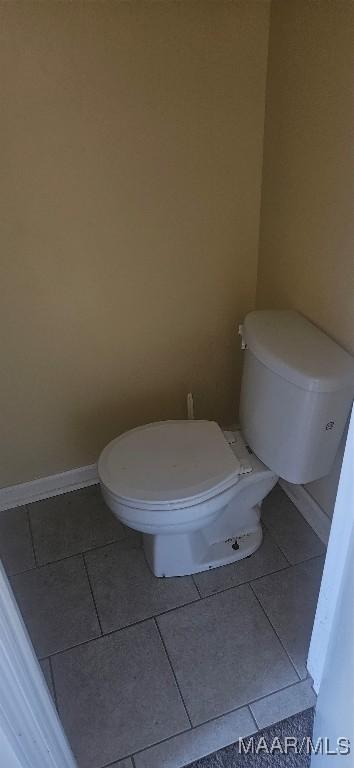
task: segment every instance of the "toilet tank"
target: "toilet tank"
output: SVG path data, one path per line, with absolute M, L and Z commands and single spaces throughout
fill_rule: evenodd
M 246 316 L 242 330 L 243 341 L 246 345 L 240 404 L 240 422 L 243 433 L 250 447 L 261 460 L 280 477 L 292 483 L 303 484 L 325 476 L 330 471 L 350 410 L 354 395 L 354 359 L 337 344 L 299 313 L 292 311 L 253 311 Z

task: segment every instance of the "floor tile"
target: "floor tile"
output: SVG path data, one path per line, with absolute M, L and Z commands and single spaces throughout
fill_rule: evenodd
M 255 724 L 248 708 L 244 707 L 240 709 L 204 724 L 152 747 L 134 756 L 135 768 L 182 768 L 191 762 L 207 755 L 232 743 L 238 738 L 249 736 L 255 731 Z
M 133 768 L 133 764 L 130 758 L 128 758 L 121 761 L 116 762 L 112 763 L 107 767 L 109 768 Z
M 13 577 L 12 584 L 17 601 L 32 640 L 36 652 L 39 657 L 44 657 L 98 636 L 100 631 L 83 560 L 81 556 L 71 558 L 36 569 Z
M 325 546 L 280 487 L 278 484 L 262 503 L 262 519 L 274 539 L 291 564 L 296 564 L 310 558 L 318 556 L 325 552 Z
M 236 586 L 271 572 L 276 571 L 288 566 L 288 562 L 268 533 L 269 532 L 265 532 L 263 541 L 261 546 L 254 554 L 249 557 L 229 565 L 196 574 L 193 578 L 202 596 L 206 596 L 221 591 L 230 587 Z
M 57 496 L 53 498 L 30 504 L 29 509 L 35 549 L 39 565 L 43 564 L 82 552 L 123 538 L 127 535 L 128 531 L 114 516 L 104 503 L 98 486 L 92 486 L 81 490 Z
M 124 541 L 95 550 L 86 554 L 85 558 L 92 588 L 103 631 L 106 632 L 126 626 L 135 622 L 155 615 L 197 599 L 199 595 L 191 577 L 157 578 L 152 574 L 146 562 L 143 550 L 137 547 L 135 541 L 129 538 Z
M 291 686 L 283 690 L 270 695 L 250 705 L 251 710 L 260 730 L 265 728 L 311 707 L 315 706 L 316 700 L 316 696 L 312 688 L 312 680 L 308 679 Z
M 176 610 L 157 619 L 176 676 L 193 725 L 197 725 L 213 717 L 220 715 L 296 681 L 297 676 L 278 639 L 248 585 L 243 585 Z
M 104 637 L 53 657 L 52 662 L 59 712 L 68 737 L 81 768 L 99 768 L 171 736 L 190 727 L 160 636 L 153 619 Z
M 0 512 L 0 556 L 7 574 L 10 575 L 33 568 L 35 563 L 32 545 L 27 511 L 26 507 L 20 507 Z
M 48 658 L 46 658 L 39 662 L 46 682 L 48 688 L 53 700 L 55 699 L 54 690 L 51 672 L 50 662 Z
M 307 676 L 306 662 L 323 568 L 323 558 L 321 557 L 290 567 L 284 571 L 266 576 L 252 583 L 253 588 L 265 611 L 293 662 L 301 678 Z

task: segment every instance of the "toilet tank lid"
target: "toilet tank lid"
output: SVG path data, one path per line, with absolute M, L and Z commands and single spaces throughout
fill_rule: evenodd
M 294 310 L 261 310 L 248 313 L 244 321 L 243 336 L 249 349 L 264 365 L 283 378 L 309 391 L 326 392 L 333 392 L 349 387 L 354 387 L 354 358 L 335 342 L 302 315 Z

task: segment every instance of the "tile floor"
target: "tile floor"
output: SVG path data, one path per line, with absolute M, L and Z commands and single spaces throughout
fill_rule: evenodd
M 297 754 L 294 748 L 287 749 L 287 754 L 282 754 L 276 750 L 272 755 L 268 755 L 264 752 L 260 751 L 258 755 L 251 752 L 247 754 L 239 751 L 238 744 L 233 744 L 193 763 L 187 768 L 310 768 L 311 755 Z M 313 737 L 313 724 L 314 710 L 311 708 L 285 719 L 270 727 L 258 732 L 254 741 L 259 744 L 261 739 L 265 739 L 267 744 L 272 744 L 276 738 L 276 743 L 285 748 L 286 740 L 290 737 L 294 737 L 299 745 L 304 739 Z M 246 749 L 250 741 L 246 737 L 245 741 Z
M 49 687 L 80 768 L 179 768 L 314 704 L 314 696 L 306 668 L 306 657 L 323 565 L 324 546 L 278 486 L 263 503 L 264 542 L 255 555 L 241 562 L 191 577 L 158 579 L 152 576 L 146 564 L 139 536 L 116 521 L 104 504 L 96 486 L 0 513 L 0 552 Z

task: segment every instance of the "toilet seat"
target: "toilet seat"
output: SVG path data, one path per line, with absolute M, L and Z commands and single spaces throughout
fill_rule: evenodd
M 127 506 L 142 510 L 169 510 L 186 508 L 210 499 L 235 485 L 245 469 L 243 464 L 229 445 L 221 429 L 215 422 L 196 420 L 158 422 L 139 427 L 123 434 L 109 443 L 101 454 L 98 465 L 98 471 L 101 483 L 112 496 L 121 501 Z

